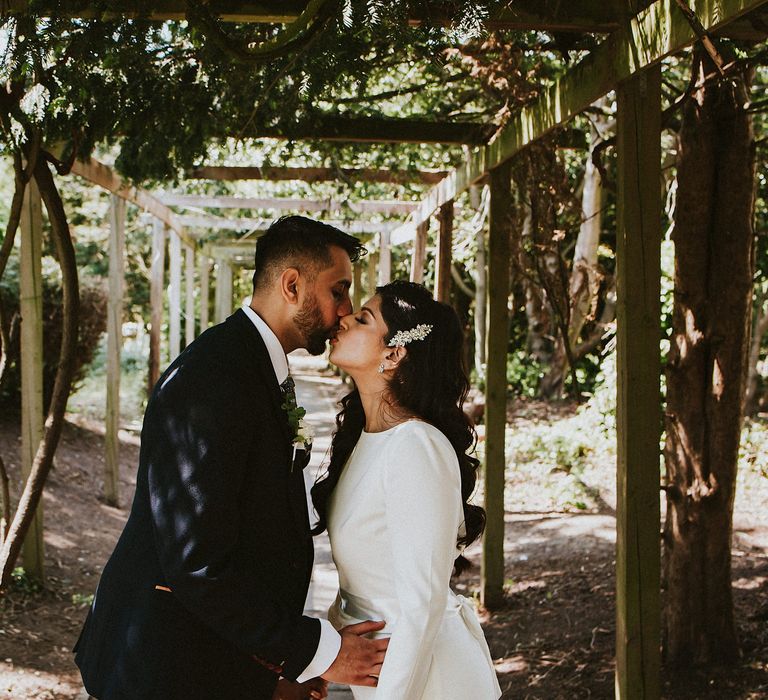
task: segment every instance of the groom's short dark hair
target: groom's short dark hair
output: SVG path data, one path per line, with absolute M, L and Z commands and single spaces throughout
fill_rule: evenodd
M 298 215 L 292 215 L 278 218 L 257 241 L 254 263 L 253 288 L 257 290 L 268 285 L 274 277 L 287 267 L 295 267 L 311 277 L 321 270 L 331 266 L 333 261 L 330 250 L 333 246 L 341 248 L 349 255 L 350 261 L 354 263 L 367 252 L 363 244 L 356 238 L 333 226 Z

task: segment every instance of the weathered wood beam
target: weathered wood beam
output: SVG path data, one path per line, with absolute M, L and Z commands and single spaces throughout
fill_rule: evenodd
M 311 122 L 300 122 L 291 124 L 287 127 L 280 126 L 251 128 L 225 135 L 240 138 L 269 138 L 299 140 L 315 140 L 363 143 L 394 143 L 476 145 L 485 144 L 495 131 L 495 125 L 466 122 L 435 122 L 412 119 L 403 119 L 364 117 L 354 118 L 330 114 L 314 117 Z
M 234 217 L 230 218 L 204 215 L 176 215 L 177 220 L 187 229 L 201 228 L 212 230 L 218 230 L 251 231 L 258 235 L 266 231 L 273 221 L 269 219 L 255 219 Z M 336 227 L 348 233 L 359 235 L 376 233 L 384 231 L 390 232 L 400 225 L 394 222 L 371 222 L 359 221 L 327 220 L 322 222 Z
M 367 281 L 369 288 L 369 296 L 374 296 L 377 283 L 377 272 L 379 255 L 377 250 L 373 250 L 367 254 Z
M 126 200 L 112 193 L 110 199 L 109 222 L 109 287 L 107 310 L 107 366 L 106 389 L 105 444 L 104 495 L 106 503 L 116 508 L 119 504 L 119 435 L 120 407 L 120 359 L 122 344 L 122 327 L 124 271 L 125 224 Z
M 185 283 L 186 300 L 185 305 L 185 346 L 189 345 L 195 337 L 195 249 L 190 246 L 185 246 L 185 271 L 184 275 Z
M 41 196 L 35 180 L 31 179 L 25 189 L 20 221 L 20 281 L 19 296 L 21 320 L 20 343 L 22 361 L 21 366 L 21 471 L 25 481 L 29 476 L 44 431 L 43 382 L 43 344 L 42 238 L 43 232 Z M 44 579 L 43 502 L 41 499 L 24 541 L 22 558 L 25 571 L 39 582 Z
M 233 299 L 233 267 L 231 261 L 223 258 L 216 259 L 215 305 L 215 319 L 216 323 L 222 323 L 232 313 Z
M 108 11 L 93 3 L 85 3 L 80 0 L 53 0 L 47 5 L 40 2 L 37 11 L 44 15 L 46 10 L 55 15 L 108 21 L 124 18 L 142 18 L 160 21 L 186 19 L 187 4 L 186 0 L 160 0 L 153 2 L 151 6 L 131 0 L 110 3 Z M 307 0 L 266 0 L 262 2 L 239 2 L 235 0 L 219 0 L 210 5 L 220 13 L 221 20 L 231 22 L 280 24 L 293 22 L 307 6 Z M 29 4 L 27 0 L 7 0 L 2 6 L 3 14 L 16 14 L 27 11 Z
M 660 390 L 660 322 L 661 168 L 661 71 L 658 65 L 621 84 L 617 90 L 617 339 L 617 511 L 616 586 L 616 697 L 620 700 L 657 700 L 660 696 L 660 433 L 662 422 Z
M 378 285 L 381 286 L 388 284 L 391 280 L 392 270 L 392 259 L 390 237 L 390 231 L 382 231 L 378 237 L 379 264 L 378 271 Z
M 511 186 L 511 165 L 507 161 L 491 171 L 490 183 L 488 291 L 488 313 L 489 323 L 487 355 L 485 430 L 484 492 L 486 515 L 486 528 L 484 534 L 481 573 L 481 602 L 490 610 L 503 605 L 505 573 L 504 544 L 505 514 L 504 499 L 506 458 L 505 447 L 507 384 L 506 372 L 509 337 L 509 318 L 508 305 L 510 286 L 510 270 L 509 211 L 512 205 Z
M 414 239 L 410 274 L 410 281 L 421 284 L 424 277 L 424 270 L 426 259 L 426 248 L 429 226 L 429 219 L 417 227 L 416 235 Z
M 199 257 L 200 258 L 199 271 L 200 303 L 200 333 L 204 332 L 209 326 L 210 282 L 209 284 L 211 262 L 209 256 L 201 251 Z
M 563 32 L 610 32 L 617 28 L 620 19 L 617 2 L 596 3 L 592 0 L 569 0 L 568 4 L 559 0 L 516 0 L 511 6 L 502 9 L 486 21 L 488 29 L 506 29 Z M 138 7 L 136 2 L 111 3 L 109 12 L 101 11 L 94 5 L 72 0 L 50 3 L 50 11 L 75 17 L 109 19 L 144 17 L 155 20 L 181 20 L 186 18 L 187 3 L 183 0 L 164 0 L 153 3 L 151 9 Z M 306 7 L 308 0 L 266 0 L 262 2 L 237 2 L 220 0 L 209 4 L 224 22 L 284 24 L 293 22 Z M 409 23 L 418 24 L 428 19 L 431 23 L 450 24 L 453 19 L 452 15 L 432 7 L 428 15 L 416 9 L 410 16 Z M 3 6 L 4 12 L 17 13 L 27 9 L 27 0 L 8 0 Z
M 202 251 L 203 255 L 216 262 L 225 261 L 230 265 L 241 267 L 253 267 L 255 248 L 255 240 L 249 239 L 220 244 L 210 244 L 205 246 Z
M 116 173 L 109 167 L 95 159 L 91 158 L 86 161 L 75 160 L 70 172 L 89 181 L 132 203 L 161 221 L 180 236 L 189 246 L 195 243 L 187 237 L 174 212 L 145 190 L 129 185 Z
M 262 209 L 297 212 L 334 211 L 350 211 L 357 214 L 368 213 L 379 213 L 393 215 L 408 214 L 417 207 L 419 203 L 394 200 L 365 200 L 361 201 L 315 200 L 310 199 L 266 197 L 262 198 L 230 196 L 216 196 L 173 194 L 161 194 L 157 196 L 164 205 L 191 208 L 242 209 Z
M 353 279 L 351 300 L 353 308 L 356 311 L 360 309 L 362 302 L 363 289 L 362 288 L 362 262 L 359 260 L 353 264 Z
M 163 311 L 163 297 L 166 236 L 166 225 L 159 219 L 153 219 L 153 230 L 150 277 L 150 345 L 148 383 L 148 395 L 150 395 L 160 375 L 160 369 L 162 361 L 161 334 Z
M 439 183 L 447 175 L 447 171 L 433 171 L 427 170 L 415 171 L 384 169 L 354 168 L 302 167 L 214 166 L 202 166 L 186 173 L 186 179 L 203 179 L 229 181 L 250 180 L 319 182 L 326 181 L 361 181 L 394 184 L 406 184 L 414 182 L 433 184 Z
M 447 202 L 452 201 L 471 186 L 485 181 L 487 174 L 482 158 L 472 158 L 451 172 L 437 185 L 432 189 L 422 201 L 417 209 L 412 212 L 406 221 L 394 231 L 392 236 L 393 244 L 399 244 L 412 239 L 416 236 L 417 228 L 420 224 L 426 221 Z
M 180 352 L 181 348 L 181 291 L 182 269 L 182 245 L 179 236 L 172 230 L 169 241 L 169 284 L 168 289 L 169 327 L 169 361 L 173 361 Z
M 393 239 L 404 236 L 413 238 L 416 226 L 445 203 L 481 180 L 491 168 L 511 158 L 522 149 L 580 113 L 593 102 L 613 89 L 623 80 L 692 44 L 697 38 L 675 0 L 656 0 L 604 41 L 591 53 L 542 93 L 540 97 L 518 113 L 493 137 L 488 145 L 473 151 L 467 162 L 452 172 L 428 194 L 418 209 L 412 213 L 402 230 L 393 234 Z M 689 4 L 707 31 L 718 31 L 751 12 L 768 4 L 768 0 L 692 0 Z
M 450 298 L 452 254 L 454 201 L 450 201 L 440 207 L 438 215 L 439 229 L 437 254 L 434 296 L 437 301 L 448 302 Z

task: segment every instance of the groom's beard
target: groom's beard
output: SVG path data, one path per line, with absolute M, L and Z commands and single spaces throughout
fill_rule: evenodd
M 333 334 L 336 328 L 336 324 L 330 327 L 323 326 L 323 317 L 315 296 L 310 294 L 306 299 L 294 318 L 295 325 L 304 338 L 306 350 L 312 355 L 321 355 L 325 350 L 327 341 Z

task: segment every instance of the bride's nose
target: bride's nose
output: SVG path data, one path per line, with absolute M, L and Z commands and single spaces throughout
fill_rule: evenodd
M 339 325 L 342 330 L 347 330 L 352 319 L 355 314 L 351 313 L 340 318 Z

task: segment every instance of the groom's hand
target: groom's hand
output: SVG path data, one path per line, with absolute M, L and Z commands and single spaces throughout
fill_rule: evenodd
M 300 684 L 281 678 L 278 682 L 271 700 L 321 700 L 328 696 L 327 683 L 323 679 L 315 678 Z
M 332 682 L 364 686 L 376 686 L 389 641 L 389 639 L 379 639 L 373 640 L 367 639 L 363 635 L 383 629 L 387 623 L 381 621 L 368 621 L 344 627 L 340 631 L 342 642 L 338 656 L 321 678 Z

